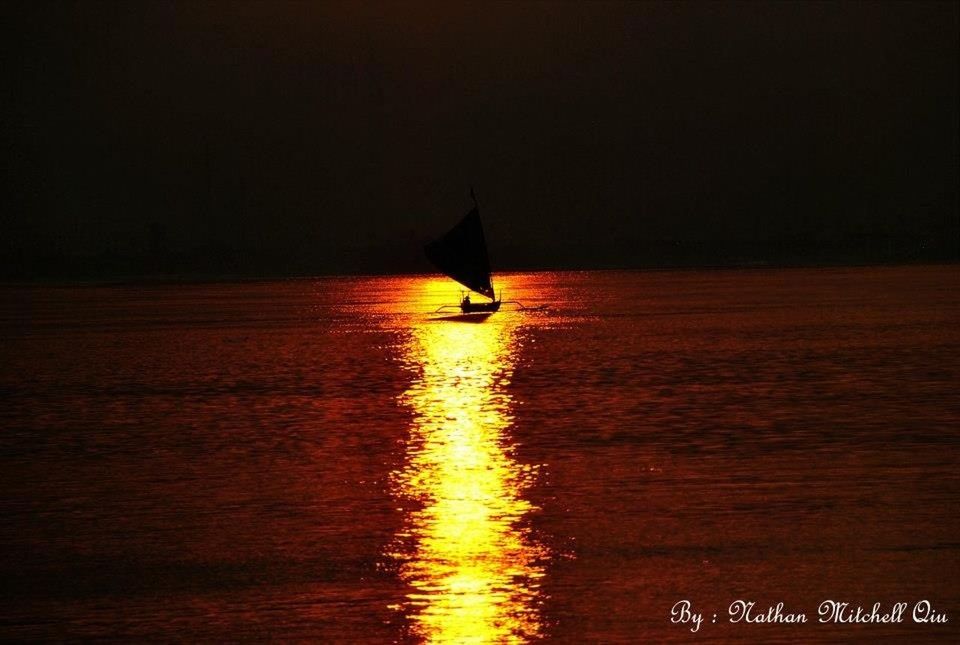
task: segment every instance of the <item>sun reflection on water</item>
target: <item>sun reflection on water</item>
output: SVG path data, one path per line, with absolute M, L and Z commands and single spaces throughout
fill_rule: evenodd
M 517 348 L 514 324 L 509 316 L 497 316 L 480 323 L 428 320 L 414 324 L 406 354 L 419 376 L 401 398 L 413 411 L 414 417 L 405 466 L 394 473 L 394 492 L 409 503 L 403 531 L 392 555 L 400 560 L 400 576 L 412 588 L 403 607 L 417 636 L 432 642 L 485 642 L 524 641 L 542 635 L 537 600 L 547 549 L 535 541 L 522 521 L 535 507 L 521 495 L 534 479 L 536 467 L 518 463 L 512 456 L 513 446 L 507 432 L 512 422 L 512 397 L 507 389 Z

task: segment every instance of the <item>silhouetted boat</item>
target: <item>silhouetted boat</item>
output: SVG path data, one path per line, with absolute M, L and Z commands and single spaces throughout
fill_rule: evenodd
M 474 292 L 490 299 L 490 302 L 472 302 L 468 293 L 463 297 L 458 305 L 445 305 L 437 310 L 458 306 L 463 313 L 491 313 L 499 310 L 502 299 L 497 299 L 492 284 L 488 253 L 475 195 L 471 187 L 471 196 L 475 205 L 453 228 L 440 238 L 426 245 L 425 252 L 430 261 L 445 274 Z

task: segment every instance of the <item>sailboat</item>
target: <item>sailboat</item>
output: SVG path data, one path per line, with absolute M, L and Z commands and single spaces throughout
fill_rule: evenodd
M 429 260 L 443 273 L 474 292 L 488 298 L 489 302 L 472 302 L 469 292 L 463 297 L 458 305 L 446 305 L 440 308 L 458 306 L 463 314 L 476 313 L 492 313 L 499 310 L 502 299 L 497 299 L 492 284 L 490 267 L 485 238 L 480 218 L 476 197 L 471 187 L 471 197 L 475 205 L 454 227 L 441 237 L 425 246 L 425 252 Z

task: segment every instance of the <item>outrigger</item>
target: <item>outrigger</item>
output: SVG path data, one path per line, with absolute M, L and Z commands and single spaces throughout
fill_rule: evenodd
M 458 307 L 463 314 L 484 313 L 488 314 L 497 312 L 503 303 L 514 304 L 521 309 L 542 309 L 546 306 L 528 307 L 517 301 L 502 301 L 502 291 L 498 299 L 492 285 L 490 265 L 476 197 L 472 187 L 470 193 L 475 206 L 453 228 L 440 238 L 426 245 L 425 252 L 429 260 L 446 275 L 473 291 L 489 299 L 489 302 L 472 302 L 469 292 L 462 295 L 459 304 L 444 305 L 438 308 L 435 313 Z

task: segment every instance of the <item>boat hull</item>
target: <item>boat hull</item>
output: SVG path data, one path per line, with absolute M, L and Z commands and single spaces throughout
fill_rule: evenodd
M 498 311 L 502 302 L 498 300 L 496 301 L 484 303 L 462 302 L 459 307 L 464 314 L 471 313 L 490 313 Z

